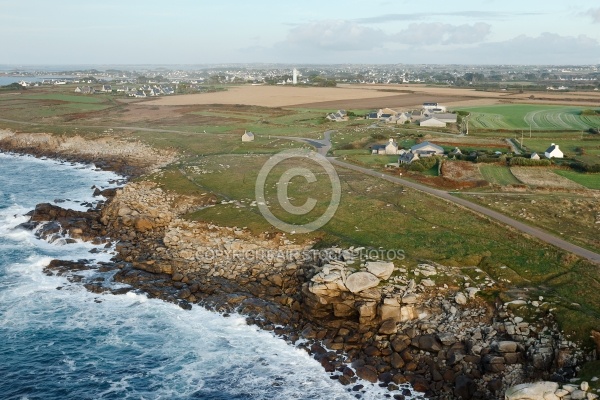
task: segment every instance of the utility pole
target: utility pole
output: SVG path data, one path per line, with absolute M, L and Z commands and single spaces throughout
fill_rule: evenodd
M 522 130 L 521 145 L 523 148 L 523 130 Z

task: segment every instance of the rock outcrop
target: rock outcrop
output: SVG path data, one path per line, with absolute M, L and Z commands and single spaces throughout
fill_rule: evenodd
M 59 221 L 73 228 L 80 228 L 86 240 L 117 240 L 114 279 L 185 308 L 198 304 L 223 313 L 236 311 L 247 315 L 248 321 L 282 336 L 294 344 L 301 338 L 307 340 L 302 346 L 343 384 L 359 386 L 361 379 L 387 386 L 392 394 L 401 396 L 408 384 L 432 399 L 502 399 L 508 387 L 537 379 L 565 380 L 572 377 L 585 356 L 574 344 L 564 339 L 553 321 L 549 306 L 541 300 L 524 299 L 492 305 L 483 300 L 477 293 L 498 290 L 503 286 L 474 266 L 469 277 L 462 270 L 429 262 L 414 266 L 362 259 L 356 249 L 330 249 L 313 252 L 310 244 L 296 244 L 282 234 L 264 233 L 258 236 L 240 227 L 222 227 L 185 219 L 180 216 L 202 204 L 175 197 L 149 182 L 139 182 L 117 190 L 114 197 L 101 211 L 79 214 L 65 214 L 53 207 L 41 206 L 35 220 Z M 88 282 L 85 286 L 94 291 L 110 290 L 98 282 Z M 77 263 L 51 267 L 62 274 L 70 267 L 76 272 Z M 214 204 L 214 199 L 206 198 L 206 205 Z M 536 315 L 526 321 L 520 315 L 525 315 Z M 87 219 L 87 224 L 76 222 L 78 218 Z

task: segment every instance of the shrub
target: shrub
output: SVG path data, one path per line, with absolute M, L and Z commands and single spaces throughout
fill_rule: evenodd
M 600 109 L 586 109 L 581 111 L 580 115 L 587 116 L 596 116 L 600 115 Z
M 420 159 L 413 162 L 409 165 L 408 169 L 412 171 L 422 172 L 430 169 L 434 167 L 438 161 L 439 161 L 437 157 L 426 157 Z
M 479 156 L 476 158 L 476 162 L 479 163 L 494 163 L 500 162 L 504 161 L 497 157 L 485 156 Z
M 512 157 L 509 163 L 512 166 L 547 166 L 551 165 L 551 161 L 547 159 L 542 159 L 538 160 L 522 157 Z
M 593 173 L 600 172 L 600 164 L 589 164 L 581 162 L 573 162 L 569 164 L 571 168 L 580 172 L 586 172 Z

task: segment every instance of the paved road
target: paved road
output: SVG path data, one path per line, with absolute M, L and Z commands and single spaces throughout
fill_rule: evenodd
M 550 244 L 596 263 L 600 264 L 600 254 L 594 252 L 581 247 L 562 239 L 543 230 L 526 224 L 495 211 L 465 199 L 457 197 L 448 192 L 430 187 L 401 178 L 380 173 L 373 170 L 342 161 L 332 157 L 327 157 L 332 164 L 337 166 L 355 171 L 414 189 L 434 196 L 447 201 L 464 207 L 498 221 L 549 244 Z M 315 146 L 319 154 L 326 156 L 331 147 L 330 136 L 335 131 L 326 131 L 323 140 L 303 139 L 306 142 Z

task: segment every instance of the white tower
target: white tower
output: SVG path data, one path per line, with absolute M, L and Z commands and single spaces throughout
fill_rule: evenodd
M 293 70 L 293 84 L 296 85 L 298 80 L 298 71 L 295 67 Z

